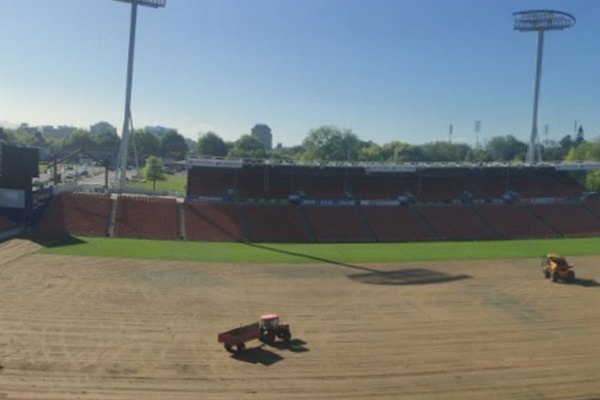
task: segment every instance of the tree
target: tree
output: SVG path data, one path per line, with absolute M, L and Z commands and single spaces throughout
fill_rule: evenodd
M 596 170 L 594 171 L 588 171 L 585 178 L 585 186 L 587 190 L 591 191 L 596 192 L 600 191 L 600 170 Z
M 488 152 L 482 148 L 480 147 L 476 147 L 478 148 L 474 148 L 470 149 L 470 150 L 466 156 L 466 161 L 471 162 L 479 163 L 482 162 L 487 162 L 491 161 L 491 158 Z
M 600 161 L 600 141 L 596 141 L 594 142 L 584 142 L 579 145 L 574 147 L 570 149 L 565 159 L 567 161 L 581 162 L 582 161 Z
M 277 148 L 268 155 L 271 160 L 278 160 L 287 162 L 291 162 L 298 161 L 302 159 L 304 152 L 304 148 L 300 145 L 287 148 L 279 147 Z
M 592 142 L 584 142 L 570 149 L 565 159 L 567 161 L 577 162 L 588 161 L 593 161 L 597 162 L 600 161 L 600 140 Z M 580 177 L 580 180 L 588 191 L 596 191 L 600 190 L 600 171 L 597 170 L 593 171 L 588 171 L 585 173 L 585 177 Z
M 175 130 L 167 132 L 160 141 L 160 145 L 161 153 L 164 157 L 170 158 L 176 160 L 183 160 L 189 152 L 189 149 L 184 137 Z
M 362 146 L 361 146 L 357 153 L 357 157 L 359 161 L 368 162 L 372 162 L 381 161 L 384 159 L 382 147 L 374 143 L 366 143 Z
M 41 132 L 39 131 L 40 130 L 36 131 L 34 135 L 33 134 L 35 140 L 34 141 L 32 144 L 35 146 L 44 146 L 47 144 L 45 139 Z
M 575 147 L 575 143 L 571 135 L 566 135 L 566 136 L 562 138 L 559 142 L 560 147 L 562 151 L 563 156 L 567 154 L 571 148 Z
M 198 142 L 196 143 L 195 152 L 198 155 L 221 157 L 226 156 L 228 151 L 227 147 L 225 143 L 215 132 L 209 131 L 199 136 Z
M 17 132 L 16 139 L 19 143 L 29 145 L 27 146 L 44 147 L 47 145 L 46 141 L 41 132 L 37 130 L 22 130 Z
M 230 150 L 229 155 L 234 157 L 247 158 L 266 158 L 266 152 L 263 143 L 255 137 L 249 134 L 245 134 L 240 137 L 234 144 L 233 148 Z
M 381 157 L 378 161 L 384 161 L 397 162 L 408 161 L 404 159 L 407 155 L 407 151 L 411 148 L 411 145 L 398 141 L 392 141 L 381 146 Z
M 575 141 L 575 145 L 578 145 L 585 142 L 584 131 L 582 126 L 580 126 L 577 132 L 576 138 Z
M 358 137 L 349 130 L 342 130 L 331 125 L 327 125 L 310 131 L 307 138 L 302 142 L 305 149 L 305 159 L 310 160 L 335 161 L 348 161 L 357 160 L 358 156 L 359 142 Z
M 565 155 L 563 152 L 561 147 L 558 142 L 551 140 L 545 140 L 542 149 L 542 156 L 545 161 L 559 161 L 563 160 Z
M 51 149 L 58 149 L 62 148 L 62 140 L 59 138 L 47 138 L 46 141 Z
M 114 132 L 109 131 L 105 131 L 98 134 L 93 138 L 97 146 L 101 148 L 106 148 L 115 149 L 119 147 L 120 143 L 120 137 Z
M 138 157 L 143 163 L 146 159 L 151 156 L 156 156 L 158 157 L 161 153 L 161 148 L 160 141 L 156 135 L 143 129 L 139 129 L 141 130 L 136 130 L 132 136 L 132 140 L 129 144 L 134 145 L 131 142 L 135 142 L 135 146 Z
M 426 144 L 422 146 L 422 152 L 425 158 L 425 161 L 440 162 L 460 162 L 465 161 L 470 150 L 469 146 L 465 144 L 455 144 L 444 141 L 439 141 Z
M 62 148 L 72 148 L 70 149 L 79 148 L 86 148 L 88 149 L 94 147 L 95 142 L 89 131 L 81 129 L 77 129 L 69 134 L 63 138 L 62 143 Z
M 417 146 L 405 144 L 401 144 L 400 142 L 392 142 L 396 144 L 393 146 L 394 150 L 394 161 L 399 162 L 414 162 L 423 161 L 424 157 L 423 153 L 422 146 Z
M 159 158 L 154 156 L 150 156 L 146 161 L 145 167 L 144 167 L 143 172 L 144 180 L 153 182 L 153 190 L 157 189 L 156 188 L 156 181 L 163 181 L 167 179 L 164 173 L 164 164 L 163 160 Z
M 517 160 L 523 160 L 527 152 L 527 144 L 518 140 L 513 135 L 508 135 L 504 136 L 497 136 L 492 138 L 486 145 L 486 149 L 492 161 L 503 161 L 507 162 Z

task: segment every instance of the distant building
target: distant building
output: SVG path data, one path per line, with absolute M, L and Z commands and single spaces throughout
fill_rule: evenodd
M 167 133 L 172 131 L 176 131 L 176 129 L 159 126 L 145 126 L 145 131 L 153 134 L 159 138 L 161 138 L 167 134 Z
M 266 151 L 272 150 L 272 135 L 271 130 L 268 125 L 264 124 L 256 124 L 251 131 L 251 135 L 257 138 L 263 144 Z
M 17 128 L 17 131 L 29 133 L 29 134 L 34 135 L 38 132 L 42 133 L 41 132 L 41 127 L 37 126 L 29 126 L 28 124 L 24 123 Z
M 186 137 L 184 137 L 184 138 L 189 149 L 192 150 L 194 149 L 196 145 L 196 141 L 193 140 Z
M 40 126 L 36 128 L 39 130 L 45 138 L 59 138 L 57 139 L 63 138 L 74 131 L 78 128 L 71 126 L 60 126 L 56 127 L 47 125 L 43 126 Z
M 90 133 L 94 136 L 106 132 L 117 134 L 117 129 L 109 123 L 104 121 L 102 121 L 90 126 Z

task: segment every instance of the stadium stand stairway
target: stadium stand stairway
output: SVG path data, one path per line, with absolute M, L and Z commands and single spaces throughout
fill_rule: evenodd
M 117 202 L 116 198 L 111 197 L 110 201 L 109 210 L 108 234 L 108 236 L 113 237 L 114 235 L 114 230 L 116 215 L 117 206 Z
M 359 213 L 357 206 L 313 205 L 303 207 L 307 218 L 313 232 L 314 232 L 316 241 L 321 242 L 373 242 L 374 238 L 365 225 L 364 220 Z
M 120 196 L 117 200 L 117 209 L 114 228 L 114 235 L 120 237 L 132 237 L 162 239 L 175 239 L 179 237 L 177 229 L 176 200 L 171 198 L 161 198 L 142 196 Z
M 419 207 L 413 207 L 412 210 L 413 210 L 415 214 L 429 233 L 430 236 L 432 240 L 439 240 L 440 236 L 439 235 L 435 229 L 428 220 L 424 217 L 422 213 L 420 212 Z
M 224 241 L 239 241 L 243 240 L 243 232 L 240 223 L 239 209 L 238 205 L 227 203 L 203 203 L 187 202 L 183 204 L 186 222 L 185 228 L 186 232 L 186 239 L 193 240 Z
M 0 214 L 0 240 L 4 240 L 18 235 L 22 233 L 25 228 L 23 223 L 16 222 Z
M 250 237 L 251 237 L 248 219 L 246 215 L 245 209 L 242 205 L 238 205 L 237 208 L 238 219 L 238 223 L 241 228 L 243 241 L 250 241 Z
M 252 242 L 307 242 L 309 236 L 306 234 L 305 225 L 301 215 L 297 211 L 297 206 L 288 204 L 244 204 L 245 216 L 249 231 L 248 240 Z
M 554 235 L 558 237 L 562 236 L 562 233 L 550 224 L 540 215 L 530 206 L 525 206 L 526 208 L 529 212 L 531 214 L 546 227 L 554 233 Z
M 583 202 L 583 207 L 588 210 L 591 214 L 600 219 L 600 202 L 598 201 L 589 201 L 589 200 L 584 203 Z
M 416 211 L 416 207 L 395 205 L 389 206 L 381 206 L 365 205 L 360 208 L 367 219 L 376 239 L 381 242 L 429 241 L 435 239 L 434 234 L 421 216 Z
M 97 194 L 77 193 L 62 193 L 55 196 L 51 201 L 40 220 L 34 229 L 34 233 L 44 236 L 57 236 L 74 234 L 94 236 L 106 236 L 108 233 L 108 219 L 110 203 L 110 199 L 106 196 Z
M 501 239 L 517 239 L 540 238 L 547 238 L 556 237 L 556 233 L 535 215 L 531 213 L 525 205 L 509 204 L 480 204 L 472 206 L 476 211 L 486 222 L 490 226 L 498 233 Z
M 357 210 L 360 217 L 361 218 L 366 230 L 368 231 L 374 240 L 378 242 L 382 240 L 381 239 L 371 224 L 369 220 L 365 214 L 362 207 L 358 206 L 357 205 Z
M 494 234 L 484 222 L 476 215 L 471 206 L 461 205 L 450 205 L 446 206 L 425 206 L 419 207 L 419 212 L 427 221 L 436 233 L 439 240 L 490 240 L 495 238 Z
M 551 204 L 544 204 L 530 205 L 529 207 L 549 225 L 563 237 L 574 237 L 595 236 L 600 235 L 600 219 L 579 203 L 553 203 Z
M 316 238 L 315 233 L 312 228 L 309 222 L 308 218 L 304 209 L 304 207 L 298 206 L 296 206 L 295 209 L 298 216 L 301 221 L 305 234 L 308 239 L 308 242 L 316 242 Z
M 179 238 L 184 239 L 186 238 L 185 231 L 186 233 L 185 224 L 185 216 L 184 212 L 183 203 L 178 201 L 176 207 L 177 230 Z
M 481 223 L 487 227 L 489 231 L 493 234 L 495 240 L 496 239 L 501 239 L 502 235 L 482 216 L 477 207 L 472 206 L 470 207 L 473 212 L 481 222 Z

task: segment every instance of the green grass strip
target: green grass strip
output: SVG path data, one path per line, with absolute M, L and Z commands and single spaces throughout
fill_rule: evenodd
M 153 182 L 149 181 L 143 182 L 138 182 L 130 181 L 126 184 L 128 188 L 149 190 L 164 191 L 175 192 L 181 194 L 185 194 L 185 186 L 187 182 L 187 177 L 182 175 L 165 175 L 165 181 L 156 181 L 155 186 Z
M 467 242 L 388 243 L 330 244 L 254 244 L 186 241 L 169 241 L 113 238 L 77 237 L 62 243 L 56 243 L 42 248 L 38 253 L 84 256 L 114 257 L 138 259 L 178 260 L 206 262 L 275 263 L 390 263 L 398 262 L 491 259 L 536 258 L 550 252 L 558 253 L 567 256 L 600 255 L 600 238 L 528 240 Z

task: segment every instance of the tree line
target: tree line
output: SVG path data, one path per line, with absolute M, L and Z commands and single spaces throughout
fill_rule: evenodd
M 117 155 L 122 138 L 112 131 L 104 131 L 94 135 L 84 129 L 77 129 L 61 138 L 45 138 L 42 133 L 23 124 L 18 129 L 4 129 L 0 127 L 0 141 L 7 143 L 12 143 L 48 149 L 50 154 L 63 154 L 82 148 L 88 151 L 100 151 Z M 152 156 L 177 160 L 183 160 L 189 153 L 190 149 L 184 137 L 175 130 L 168 131 L 160 137 L 144 129 L 136 129 L 131 133 L 129 146 L 131 154 L 136 154 L 141 162 Z
M 131 154 L 137 156 L 141 165 L 151 156 L 163 159 L 182 160 L 189 154 L 201 156 L 268 159 L 276 161 L 305 162 L 387 162 L 391 163 L 414 162 L 501 162 L 505 163 L 524 162 L 529 145 L 511 135 L 494 136 L 480 146 L 473 147 L 467 144 L 441 141 L 415 145 L 397 141 L 381 144 L 361 139 L 349 129 L 342 129 L 329 124 L 309 131 L 300 145 L 289 147 L 278 146 L 269 152 L 257 138 L 249 134 L 245 134 L 235 141 L 226 141 L 214 132 L 199 133 L 197 141 L 190 147 L 184 137 L 175 130 L 168 131 L 160 137 L 144 129 L 137 129 L 132 132 L 130 144 Z M 16 129 L 0 129 L 0 141 L 47 148 L 53 153 L 71 151 L 78 148 L 84 148 L 89 151 L 100 150 L 118 152 L 121 138 L 113 132 L 107 131 L 92 135 L 88 130 L 78 129 L 62 138 L 46 138 L 39 132 L 23 125 Z M 583 128 L 579 127 L 575 135 L 566 135 L 558 141 L 544 141 L 540 144 L 543 160 L 553 162 L 600 162 L 600 139 L 589 141 L 585 139 Z M 600 171 L 592 171 L 582 178 L 582 182 L 591 190 L 600 190 Z
M 417 145 L 396 141 L 380 145 L 372 141 L 364 141 L 350 130 L 328 125 L 311 130 L 300 145 L 287 148 L 277 148 L 268 153 L 258 139 L 250 135 L 243 135 L 237 142 L 226 142 L 213 131 L 200 134 L 194 150 L 195 154 L 201 156 L 257 158 L 295 162 L 311 162 L 315 161 L 336 162 L 387 162 L 392 163 L 415 162 L 461 162 L 484 163 L 494 162 L 511 163 L 524 162 L 527 154 L 528 144 L 510 135 L 492 137 L 481 146 L 475 147 L 462 143 L 452 143 L 448 141 L 440 141 Z M 590 142 L 585 140 L 583 128 L 579 127 L 576 135 L 566 135 L 559 141 L 545 141 L 540 144 L 544 161 L 557 162 L 568 161 L 572 162 L 595 161 L 600 162 L 600 139 Z M 593 171 L 577 177 L 589 190 L 600 191 L 600 171 Z
M 323 126 L 309 131 L 301 145 L 286 148 L 278 147 L 268 153 L 257 138 L 247 134 L 234 142 L 227 142 L 214 132 L 201 133 L 193 151 L 198 156 L 279 159 L 293 161 L 400 162 L 524 162 L 529 145 L 511 135 L 493 137 L 480 146 L 475 147 L 462 143 L 453 143 L 446 141 L 440 141 L 417 145 L 396 141 L 380 145 L 372 141 L 363 141 L 349 129 L 341 129 L 334 126 Z M 541 144 L 543 160 L 556 162 L 565 161 L 599 161 L 597 148 L 600 147 L 600 141 L 586 142 L 581 127 L 575 137 L 567 135 L 558 142 L 546 141 Z

